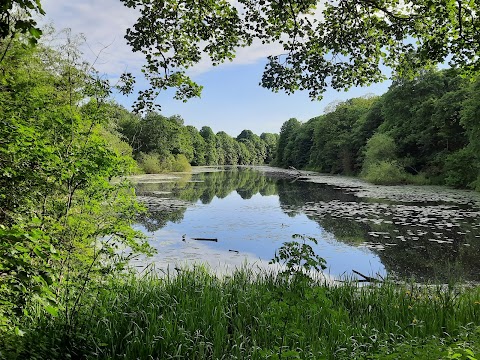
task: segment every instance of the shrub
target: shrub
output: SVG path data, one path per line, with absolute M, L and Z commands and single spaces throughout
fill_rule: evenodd
M 177 154 L 172 164 L 171 165 L 171 169 L 169 170 L 176 172 L 187 172 L 191 171 L 191 166 L 189 162 L 184 154 Z
M 397 158 L 396 151 L 397 153 L 396 145 L 393 138 L 386 134 L 382 133 L 377 133 L 368 140 L 366 147 L 364 166 L 368 166 L 376 163 L 380 161 L 388 160 L 392 160 Z
M 369 182 L 376 184 L 386 185 L 390 185 L 401 184 L 406 182 L 406 173 L 400 166 L 396 160 L 388 160 L 384 161 L 380 161 L 370 165 L 363 173 L 363 178 Z
M 150 154 L 141 153 L 139 157 L 138 162 L 139 166 L 145 173 L 150 174 L 158 173 L 162 172 L 162 168 L 158 155 L 155 153 L 148 153 Z
M 477 163 L 475 155 L 471 149 L 469 147 L 463 148 L 449 155 L 445 162 L 445 181 L 446 185 L 458 188 L 470 187 L 475 188 L 475 183 L 480 169 Z
M 191 171 L 191 166 L 184 154 L 179 154 L 175 155 L 170 154 L 165 157 L 162 160 L 159 155 L 155 153 L 151 153 L 147 154 L 141 153 L 138 160 L 138 166 L 142 169 L 144 173 L 151 174 L 166 172 L 186 172 Z

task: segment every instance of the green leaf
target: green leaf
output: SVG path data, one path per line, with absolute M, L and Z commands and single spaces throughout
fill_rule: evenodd
M 45 306 L 45 310 L 51 315 L 55 317 L 58 316 L 58 308 L 50 305 L 46 305 L 48 306 Z

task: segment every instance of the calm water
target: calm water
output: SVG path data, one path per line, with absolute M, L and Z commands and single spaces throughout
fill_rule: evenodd
M 268 168 L 250 169 L 227 168 L 223 170 L 211 169 L 174 179 L 149 177 L 140 178 L 136 186 L 139 198 L 148 205 L 149 214 L 143 217 L 137 226 L 150 236 L 152 244 L 159 253 L 149 260 L 161 268 L 194 263 L 205 263 L 217 270 L 231 269 L 248 261 L 249 266 L 268 267 L 268 262 L 284 241 L 289 241 L 294 233 L 317 238 L 316 252 L 327 260 L 327 272 L 334 276 L 350 275 L 353 270 L 370 275 L 393 275 L 397 277 L 415 277 L 420 280 L 436 279 L 441 280 L 460 275 L 467 280 L 480 281 L 480 197 L 476 193 L 455 191 L 442 188 L 410 187 L 386 187 L 372 186 L 357 180 L 330 176 L 308 176 L 300 178 L 277 173 Z M 192 238 L 211 238 L 219 241 L 199 241 Z

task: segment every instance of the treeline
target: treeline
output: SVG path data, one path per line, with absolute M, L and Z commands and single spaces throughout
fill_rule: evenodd
M 123 109 L 118 109 L 118 117 L 117 121 L 118 129 L 127 141 L 133 148 L 133 153 L 141 169 L 147 173 L 156 173 L 164 171 L 188 171 L 191 165 L 197 166 L 206 165 L 257 165 L 271 162 L 276 150 L 278 134 L 263 133 L 259 136 L 248 130 L 243 130 L 235 139 L 222 131 L 215 134 L 209 126 L 202 127 L 200 131 L 192 126 L 185 126 L 182 118 L 176 115 L 169 117 L 153 112 L 148 113 L 143 117 L 130 113 Z
M 462 188 L 480 188 L 480 80 L 472 82 L 459 76 L 453 70 L 427 71 L 415 79 L 395 82 L 383 96 L 375 97 L 355 98 L 339 104 L 331 112 L 302 123 L 293 118 L 284 123 L 281 129 L 275 161 L 277 166 L 312 169 L 327 173 L 351 175 L 359 175 L 372 182 L 382 184 L 415 183 L 439 184 Z

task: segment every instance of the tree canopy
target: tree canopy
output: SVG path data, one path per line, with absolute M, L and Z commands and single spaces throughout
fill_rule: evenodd
M 384 65 L 392 68 L 395 76 L 412 76 L 425 67 L 447 62 L 453 67 L 460 67 L 467 73 L 479 71 L 479 3 L 458 0 L 419 0 L 412 2 L 393 0 L 346 0 L 332 1 L 298 0 L 240 0 L 233 2 L 225 0 L 168 0 L 164 1 L 120 0 L 128 7 L 137 9 L 140 15 L 135 25 L 127 31 L 126 38 L 132 49 L 145 54 L 147 62 L 144 70 L 152 88 L 140 94 L 143 100 L 136 106 L 142 108 L 155 98 L 157 92 L 172 87 L 177 89 L 176 98 L 184 100 L 200 94 L 202 88 L 188 77 L 186 70 L 199 62 L 205 53 L 214 65 L 234 58 L 238 48 L 249 46 L 256 42 L 280 44 L 283 50 L 269 56 L 260 85 L 272 90 L 292 93 L 298 90 L 308 90 L 312 99 L 319 99 L 328 87 L 345 90 L 353 86 L 365 86 L 385 79 Z
M 45 13 L 42 8 L 40 0 L 3 0 L 0 4 L 0 41 L 16 33 L 20 33 L 24 34 L 29 33 L 31 42 L 36 44 L 36 40 L 41 36 L 42 32 L 37 25 L 35 19 L 35 15 L 38 14 L 44 15 Z
M 238 49 L 257 43 L 278 44 L 280 51 L 270 55 L 260 84 L 273 91 L 284 91 L 289 94 L 299 90 L 308 90 L 312 99 L 320 99 L 328 87 L 345 90 L 353 86 L 366 86 L 386 79 L 385 66 L 392 68 L 394 77 L 412 77 L 421 69 L 445 63 L 468 74 L 476 73 L 480 68 L 479 2 L 455 0 L 419 0 L 406 2 L 398 0 L 341 0 L 337 1 L 299 0 L 239 0 L 234 2 L 226 0 L 164 0 L 119 0 L 126 6 L 139 12 L 139 16 L 133 27 L 127 30 L 125 38 L 134 51 L 145 54 L 146 64 L 143 70 L 150 85 L 149 89 L 140 91 L 135 110 L 152 109 L 159 91 L 176 88 L 175 98 L 183 101 L 200 95 L 202 87 L 188 76 L 187 70 L 207 56 L 214 65 L 233 59 Z M 40 0 L 9 0 L 0 4 L 0 41 L 15 32 L 29 33 L 34 42 L 41 34 L 34 19 L 35 13 L 44 14 Z M 133 91 L 134 78 L 129 72 L 121 76 L 124 93 Z

